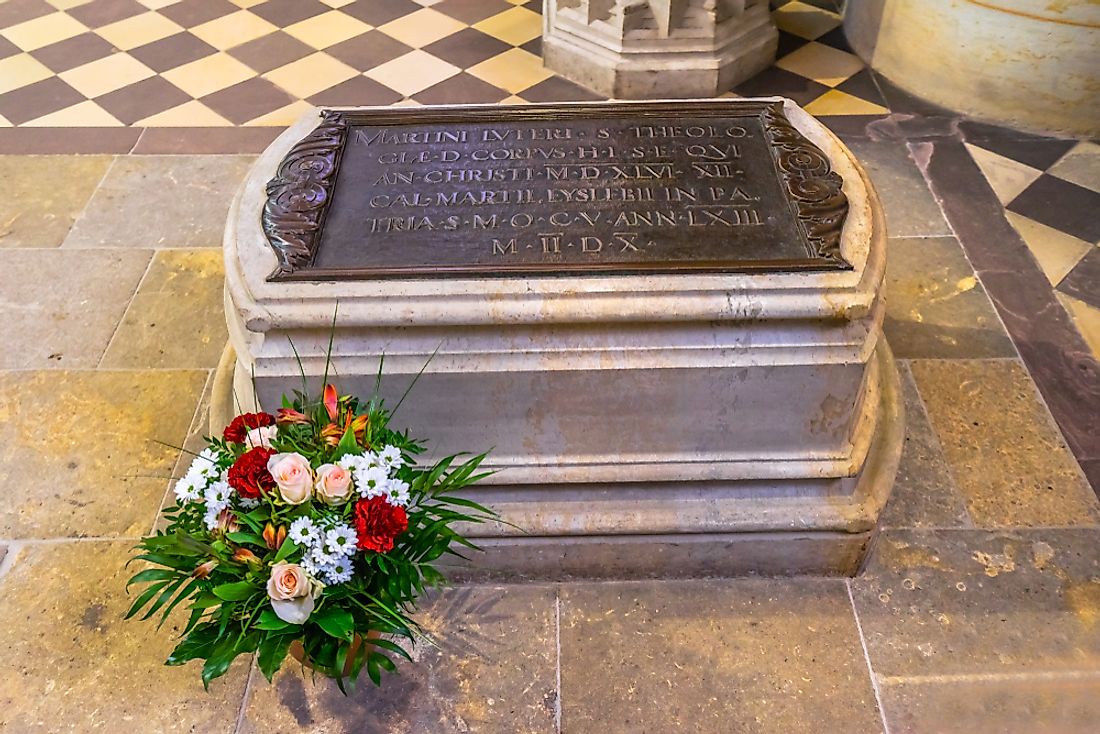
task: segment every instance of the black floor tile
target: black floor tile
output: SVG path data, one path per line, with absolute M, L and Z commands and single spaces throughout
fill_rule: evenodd
M 1100 241 L 1100 194 L 1054 176 L 1043 174 L 1006 206 L 1009 210 L 1030 218 L 1091 243 Z
M 1100 248 L 1094 248 L 1066 275 L 1058 285 L 1058 290 L 1100 309 Z M 1100 421 L 1100 415 L 1096 418 Z

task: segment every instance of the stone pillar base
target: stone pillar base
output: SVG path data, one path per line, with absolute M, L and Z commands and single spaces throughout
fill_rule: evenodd
M 736 15 L 720 1 L 716 10 L 707 10 L 705 2 L 685 3 L 681 15 L 672 15 L 667 26 L 652 17 L 661 10 L 641 2 L 626 0 L 613 8 L 609 17 L 586 24 L 582 21 L 591 15 L 589 5 L 569 7 L 557 0 L 546 1 L 542 47 L 545 67 L 610 98 L 624 99 L 698 98 L 718 96 L 770 66 L 775 60 L 778 34 L 764 3 L 749 6 Z
M 573 533 L 566 528 L 601 522 L 588 516 L 601 514 L 590 502 L 571 502 L 567 495 L 557 504 L 543 500 L 537 510 L 522 502 L 502 503 L 474 492 L 476 500 L 492 502 L 505 521 L 530 527 L 533 511 L 542 515 L 535 525 L 560 527 L 560 534 L 533 534 L 500 526 L 472 526 L 465 534 L 483 550 L 468 562 L 443 560 L 449 581 L 560 581 L 578 579 L 633 579 L 799 575 L 854 576 L 860 571 L 877 535 L 877 519 L 887 500 L 895 478 L 904 439 L 905 421 L 899 378 L 892 353 L 883 338 L 872 362 L 878 400 L 865 413 L 871 420 L 874 436 L 851 496 L 837 496 L 829 504 L 793 497 L 785 501 L 766 494 L 781 494 L 783 485 L 815 484 L 814 477 L 792 477 L 772 483 L 771 492 L 762 492 L 761 482 L 730 481 L 726 499 L 707 502 L 702 512 L 714 516 L 708 525 L 693 517 L 690 502 L 676 509 L 674 499 L 659 501 L 648 511 L 643 502 L 620 500 L 604 510 L 629 515 L 636 528 L 653 531 L 640 534 L 611 532 L 613 522 L 591 534 Z M 238 411 L 260 410 L 251 391 L 250 378 L 237 369 L 237 356 L 231 344 L 226 347 L 215 374 L 209 415 L 211 435 L 217 435 Z M 705 532 L 678 532 L 677 524 L 705 528 Z M 826 493 L 829 479 L 816 479 Z

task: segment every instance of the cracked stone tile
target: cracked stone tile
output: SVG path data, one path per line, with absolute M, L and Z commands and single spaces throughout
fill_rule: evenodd
M 11 247 L 53 248 L 60 245 L 106 172 L 112 160 L 111 156 L 40 156 L 0 155 L 0 179 L 6 182 L 5 195 L 0 202 L 0 248 Z
M 562 588 L 561 619 L 562 731 L 670 734 L 674 732 L 775 732 L 880 731 L 881 723 L 844 581 L 819 579 L 741 580 L 571 585 Z
M 915 676 L 926 676 L 1083 671 L 1100 672 L 1100 554 L 1100 528 L 998 531 L 978 530 L 887 530 L 880 536 L 865 573 L 850 583 L 873 668 L 881 678 L 903 680 Z
M 101 542 L 95 541 L 27 546 L 0 584 L 0 635 L 4 640 L 5 665 L 0 666 L 0 729 L 23 734 L 102 731 L 106 732 L 233 733 L 247 675 L 247 663 L 237 665 L 226 678 L 212 683 L 209 694 L 203 691 L 196 662 L 182 667 L 163 666 L 184 617 L 181 611 L 158 632 L 155 623 L 121 619 L 133 598 L 125 593 L 124 584 L 134 570 L 124 568 L 133 542 Z
M 905 441 L 896 479 L 888 503 L 879 519 L 882 527 L 946 527 L 967 526 L 971 524 L 963 501 L 956 488 L 937 438 L 930 424 L 908 365 L 899 364 L 907 425 Z
M 329 679 L 314 677 L 289 660 L 270 685 L 255 671 L 240 731 L 244 734 L 295 732 L 418 734 L 453 734 L 469 732 L 550 734 L 555 731 L 556 681 L 555 599 L 552 587 L 518 586 L 500 587 L 453 587 L 435 595 L 416 617 L 439 644 L 439 649 L 421 643 L 412 650 L 415 663 L 398 662 L 398 676 L 384 676 L 381 688 L 375 688 L 364 673 L 360 685 L 346 698 Z
M 100 360 L 150 260 L 151 252 L 146 250 L 81 252 L 53 250 L 12 250 L 4 253 L 4 267 L 0 269 L 0 342 L 6 346 L 0 354 L 0 369 L 54 369 L 95 367 Z
M 253 160 L 251 156 L 149 156 L 122 156 L 111 169 L 64 243 L 65 248 L 96 247 L 182 248 L 220 247 L 229 205 Z
M 223 293 L 224 275 L 223 257 L 220 249 L 156 251 L 149 269 L 130 305 L 100 366 L 113 368 L 215 368 L 228 338 L 225 321 Z
M 1016 352 L 990 301 L 958 243 L 953 237 L 929 237 L 925 238 L 893 238 L 889 240 L 885 292 L 887 312 L 884 325 L 884 331 L 896 356 L 900 358 L 950 358 L 1015 357 Z
M 48 538 L 121 536 L 136 537 L 149 530 L 153 512 L 164 493 L 177 451 L 155 441 L 178 446 L 184 438 L 208 374 L 203 371 L 121 371 L 91 372 L 30 371 L 0 373 L 0 482 L 8 497 L 5 514 L 0 515 L 0 538 Z
M 951 235 L 951 231 L 937 203 L 933 197 L 920 171 L 909 155 L 904 141 L 873 142 L 853 139 L 848 142 L 849 147 L 866 170 L 882 201 L 885 212 L 888 237 Z
M 1100 506 L 1039 397 L 1025 368 L 1016 360 L 912 360 L 912 371 L 958 488 L 975 525 L 983 527 L 1094 525 L 1100 522 Z

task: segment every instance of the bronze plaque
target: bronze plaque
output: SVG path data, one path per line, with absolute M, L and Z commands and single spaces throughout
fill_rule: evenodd
M 262 226 L 281 263 L 271 280 L 308 280 L 630 273 L 733 272 L 847 269 L 838 245 L 848 203 L 825 155 L 789 124 L 779 103 L 731 100 L 716 102 L 469 107 L 323 112 L 321 125 L 292 149 L 269 184 Z

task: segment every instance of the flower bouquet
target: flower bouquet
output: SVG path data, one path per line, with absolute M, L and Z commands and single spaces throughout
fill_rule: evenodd
M 414 463 L 424 446 L 388 426 L 390 414 L 376 399 L 365 403 L 352 396 L 341 396 L 328 384 L 320 401 L 310 401 L 299 392 L 276 413 L 239 414 L 218 438 L 211 438 L 174 489 L 177 502 L 163 511 L 167 527 L 140 541 L 135 559 L 154 565 L 133 575 L 128 584 L 147 584 L 125 616 L 160 614 L 160 624 L 184 601 L 191 614 L 166 665 L 178 665 L 201 658 L 203 685 L 224 674 L 237 655 L 255 653 L 260 670 L 270 681 L 289 653 L 296 651 L 302 662 L 344 684 L 356 680 L 364 667 L 377 686 L 382 670 L 395 671 L 392 654 L 410 658 L 402 642 L 414 642 L 419 629 L 410 615 L 426 586 L 443 581 L 433 562 L 460 546 L 475 547 L 452 528 L 456 522 L 479 523 L 494 517 L 488 509 L 453 494 L 487 475 L 478 471 L 484 454 L 462 461 L 453 455 L 423 469 Z

